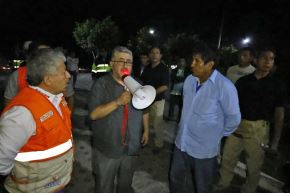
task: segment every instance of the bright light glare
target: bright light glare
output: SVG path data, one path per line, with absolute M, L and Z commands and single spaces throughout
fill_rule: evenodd
M 244 45 L 247 44 L 249 44 L 251 41 L 252 40 L 248 37 L 247 37 L 243 39 L 242 42 Z
M 150 28 L 149 33 L 153 35 L 155 32 L 152 28 L 151 30 Z

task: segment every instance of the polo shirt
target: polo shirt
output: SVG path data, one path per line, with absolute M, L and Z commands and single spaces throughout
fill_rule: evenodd
M 156 89 L 161 86 L 169 86 L 169 71 L 167 67 L 162 63 L 160 63 L 160 64 L 154 67 L 153 69 L 151 65 L 150 65 L 144 69 L 140 79 L 141 79 L 144 84 L 142 85 L 150 85 L 154 87 Z M 157 94 L 155 100 L 156 102 L 165 98 L 165 92 L 159 94 Z
M 276 107 L 283 107 L 286 105 L 286 101 L 287 97 L 285 84 L 276 76 L 274 74 L 270 74 L 260 79 L 257 79 L 254 73 L 243 77 L 238 80 L 235 84 L 238 92 L 240 107 L 242 118 L 250 121 L 263 120 L 270 121 L 271 117 L 273 117 L 274 109 Z

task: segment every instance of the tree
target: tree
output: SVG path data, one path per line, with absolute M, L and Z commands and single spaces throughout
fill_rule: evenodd
M 230 44 L 228 45 L 224 46 L 218 51 L 219 61 L 218 69 L 221 73 L 225 74 L 227 69 L 231 66 L 235 64 L 236 64 L 237 60 L 236 58 L 237 58 L 238 49 L 232 44 Z
M 73 31 L 73 35 L 75 39 L 77 45 L 83 49 L 87 52 L 93 55 L 94 60 L 94 62 L 97 57 L 100 49 L 105 49 L 106 51 L 110 50 L 116 45 L 117 45 L 120 40 L 119 32 L 119 28 L 111 18 L 111 16 L 107 17 L 101 21 L 97 21 L 94 19 L 87 19 L 86 21 L 82 22 L 77 22 Z
M 142 27 L 137 33 L 135 37 L 128 41 L 127 45 L 130 49 L 135 50 L 137 54 L 139 54 L 143 52 L 147 52 L 150 48 L 150 47 L 154 45 L 159 44 L 158 36 L 155 34 L 153 34 L 149 33 L 150 28 L 146 27 Z
M 194 34 L 180 33 L 181 34 L 173 35 L 171 34 L 168 39 L 165 45 L 165 47 L 169 55 L 171 60 L 173 59 L 174 60 L 180 58 L 188 58 L 190 55 L 195 45 L 199 42 L 200 42 L 198 35 Z

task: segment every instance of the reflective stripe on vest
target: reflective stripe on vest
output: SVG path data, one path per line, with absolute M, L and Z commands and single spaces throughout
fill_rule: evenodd
M 55 147 L 42 151 L 26 152 L 20 153 L 19 152 L 15 158 L 16 161 L 23 162 L 40 160 L 49 158 L 54 157 L 61 154 L 66 152 L 67 151 L 72 148 L 72 141 L 70 138 L 68 141 Z
M 112 68 L 108 65 L 110 64 L 99 64 L 97 65 L 93 64 L 92 68 L 92 72 L 96 73 L 103 72 L 109 72 L 111 69 Z

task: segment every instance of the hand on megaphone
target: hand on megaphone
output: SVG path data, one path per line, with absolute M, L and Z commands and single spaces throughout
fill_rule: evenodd
M 124 105 L 130 103 L 132 97 L 130 92 L 128 91 L 124 91 L 117 99 L 117 101 L 116 101 L 118 105 Z
M 123 69 L 122 72 L 123 73 L 122 80 L 124 83 L 124 84 L 129 90 L 133 95 L 132 102 L 133 106 L 137 109 L 142 109 L 146 108 L 150 105 L 151 105 L 154 100 L 156 95 L 156 91 L 155 88 L 149 85 L 143 86 L 139 83 L 132 77 L 128 74 L 130 74 L 128 70 L 127 69 Z

